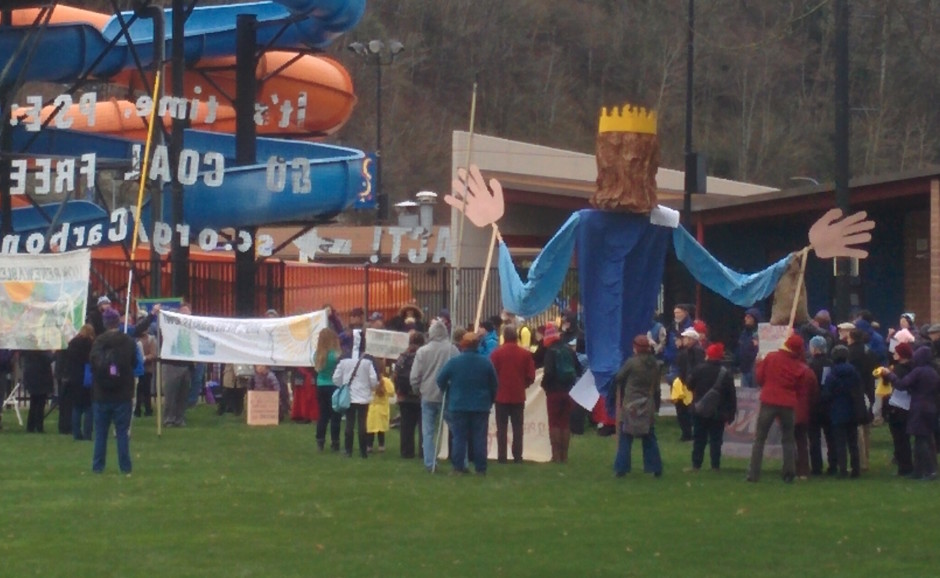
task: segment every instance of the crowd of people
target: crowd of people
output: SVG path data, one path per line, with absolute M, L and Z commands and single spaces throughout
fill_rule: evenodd
M 691 442 L 690 473 L 702 470 L 707 447 L 711 470 L 720 470 L 725 427 L 738 416 L 737 388 L 760 388 L 755 438 L 746 480 L 760 480 L 764 447 L 772 424 L 780 423 L 784 482 L 822 475 L 857 478 L 868 469 L 871 425 L 884 422 L 891 432 L 897 475 L 926 480 L 937 478 L 940 324 L 916 327 L 911 313 L 900 317 L 898 328 L 881 335 L 869 312 L 860 311 L 853 320 L 834 325 L 827 311 L 819 311 L 808 324 L 794 328 L 780 349 L 760 356 L 759 309 L 746 309 L 736 348 L 727 352 L 723 343 L 709 341 L 707 324 L 694 318 L 694 307 L 677 304 L 670 325 L 654 320 L 648 332 L 632 339 L 632 349 L 595 412 L 601 433 L 608 427 L 619 436 L 613 467 L 618 478 L 630 472 L 632 440 L 641 438 L 644 472 L 659 477 L 664 471 L 655 428 L 663 381 L 671 388 L 681 442 Z M 353 308 L 346 323 L 327 305 L 329 325 L 319 333 L 314 364 L 306 369 L 230 364 L 219 367 L 218 414 L 243 414 L 247 390 L 279 391 L 279 418 L 315 424 L 316 449 L 352 457 L 357 444 L 360 457 L 385 451 L 393 401 L 397 404 L 401 458 L 421 458 L 427 471 L 436 471 L 442 422 L 449 426 L 448 452 L 453 474 L 486 474 L 490 411 L 495 408 L 497 463 L 523 462 L 527 389 L 535 385 L 537 368 L 542 370 L 552 462 L 567 463 L 572 430 L 581 416 L 569 393 L 586 368 L 583 336 L 574 313 L 564 315 L 560 324 L 549 323 L 533 328 L 508 311 L 484 320 L 478 329 L 453 328 L 446 309 L 428 323 L 420 306 L 409 302 L 391 320 Z M 31 397 L 26 432 L 43 432 L 46 404 L 53 395 L 59 406 L 59 431 L 94 443 L 92 470 L 103 472 L 109 428 L 114 425 L 120 471 L 129 475 L 132 467 L 127 438 L 131 417 L 151 417 L 157 348 L 155 314 L 141 311 L 131 325 L 104 295 L 63 352 L 24 351 L 0 356 L 0 363 L 20 362 L 24 387 Z M 185 412 L 193 403 L 194 380 L 206 383 L 194 363 L 162 360 L 163 426 L 186 427 Z M 394 361 L 366 355 L 367 328 L 408 332 L 408 348 Z M 349 385 L 350 408 L 336 412 L 331 401 L 335 390 Z
M 891 433 L 896 474 L 914 479 L 934 481 L 937 477 L 936 453 L 940 444 L 938 409 L 940 389 L 940 323 L 915 327 L 913 314 L 902 314 L 897 325 L 882 335 L 870 312 L 859 310 L 852 320 L 833 325 L 829 312 L 821 309 L 807 324 L 793 328 L 782 347 L 761 357 L 757 327 L 761 317 L 758 309 L 747 309 L 735 353 L 726 356 L 721 343 L 709 344 L 705 323 L 693 320 L 689 305 L 676 305 L 672 327 L 648 335 L 650 342 L 656 337 L 664 341 L 662 359 L 668 380 L 676 379 L 690 390 L 691 396 L 673 395 L 683 441 L 693 441 L 691 472 L 702 467 L 704 446 L 711 445 L 711 468 L 719 469 L 724 424 L 733 421 L 736 413 L 735 388 L 728 385 L 729 375 L 718 377 L 716 368 L 723 363 L 739 373 L 742 388 L 760 388 L 760 404 L 747 479 L 756 483 L 760 477 L 763 452 L 769 430 L 776 421 L 780 425 L 783 456 L 782 478 L 786 482 L 821 475 L 856 478 L 869 468 L 870 433 L 873 423 L 887 423 Z M 721 388 L 721 402 L 703 417 L 700 402 L 712 388 Z

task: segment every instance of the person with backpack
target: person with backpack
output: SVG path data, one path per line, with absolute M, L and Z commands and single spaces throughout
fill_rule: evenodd
M 552 450 L 552 463 L 567 463 L 570 436 L 570 416 L 573 405 L 569 392 L 576 382 L 582 368 L 574 351 L 565 343 L 561 341 L 561 336 L 553 323 L 547 323 L 542 343 L 546 347 L 544 361 L 542 387 L 545 391 L 548 416 L 550 441 Z
M 410 376 L 417 350 L 425 344 L 426 340 L 424 334 L 419 332 L 414 332 L 410 335 L 408 349 L 399 356 L 393 367 L 393 380 L 401 419 L 400 426 L 400 456 L 404 459 L 412 459 L 416 457 L 415 446 L 415 432 L 418 431 L 418 443 L 419 451 L 423 451 L 421 444 L 420 422 L 421 418 L 421 401 L 420 392 L 416 392 L 411 388 Z
M 113 422 L 115 429 L 119 469 L 125 475 L 131 475 L 132 465 L 129 447 L 129 431 L 135 387 L 134 371 L 137 359 L 137 345 L 134 338 L 120 331 L 120 314 L 112 308 L 103 313 L 104 332 L 95 339 L 89 355 L 93 383 L 92 392 L 95 439 L 92 466 L 93 473 L 102 473 L 105 466 L 108 433 Z
M 518 335 L 516 327 L 509 325 L 503 329 L 504 343 L 489 356 L 497 374 L 498 386 L 495 401 L 497 453 L 499 463 L 507 463 L 507 426 L 511 420 L 513 437 L 512 448 L 513 462 L 522 464 L 523 454 L 523 425 L 526 396 L 526 388 L 535 381 L 535 364 L 531 353 L 518 343 Z

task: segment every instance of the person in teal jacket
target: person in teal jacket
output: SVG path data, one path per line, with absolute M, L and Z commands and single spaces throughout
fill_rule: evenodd
M 338 452 L 340 448 L 340 431 L 342 414 L 332 411 L 332 396 L 338 385 L 334 383 L 332 377 L 340 359 L 342 351 L 340 338 L 334 330 L 328 327 L 323 329 L 319 334 L 314 362 L 314 366 L 317 373 L 316 380 L 319 415 L 316 427 L 316 441 L 319 452 L 325 449 L 327 429 L 329 425 L 331 451 Z
M 437 384 L 446 397 L 446 409 L 449 425 L 453 433 L 453 444 L 450 458 L 456 475 L 468 473 L 466 461 L 469 442 L 475 470 L 478 475 L 485 475 L 487 464 L 487 446 L 489 413 L 494 402 L 498 385 L 496 371 L 489 358 L 478 351 L 479 337 L 472 333 L 466 333 L 458 346 L 461 353 L 447 362 L 438 374 Z

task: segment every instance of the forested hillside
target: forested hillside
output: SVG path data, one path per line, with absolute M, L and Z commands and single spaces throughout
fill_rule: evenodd
M 384 188 L 396 200 L 423 189 L 446 191 L 449 182 L 451 130 L 468 128 L 472 85 L 478 81 L 476 132 L 592 153 L 599 107 L 631 101 L 658 109 L 664 166 L 681 169 L 684 133 L 687 0 L 367 0 L 367 13 L 360 25 L 328 51 L 350 67 L 360 100 L 352 120 L 335 137 L 344 144 L 371 151 L 375 141 L 375 70 L 345 48 L 352 41 L 400 39 L 407 48 L 392 65 L 383 68 L 383 136 Z M 781 187 L 794 186 L 793 176 L 831 181 L 833 173 L 833 21 L 831 0 L 713 0 L 696 2 L 694 147 L 708 156 L 709 174 Z M 850 52 L 852 175 L 893 173 L 940 163 L 940 2 L 929 0 L 852 0 Z M 97 6 L 111 6 L 110 0 L 97 0 Z
M 403 0 L 372 2 L 364 22 L 350 36 L 355 39 L 399 38 L 408 48 L 384 76 L 385 184 L 397 193 L 446 186 L 449 177 L 449 131 L 468 128 L 472 83 L 479 82 L 476 130 L 482 133 L 592 153 L 599 107 L 631 100 L 658 109 L 664 165 L 681 169 L 684 133 L 687 4 L 685 0 Z M 695 146 L 709 156 L 709 174 L 781 187 L 792 186 L 792 176 L 807 176 L 821 181 L 832 180 L 833 75 L 831 2 L 816 0 L 767 1 L 718 0 L 696 3 Z M 851 2 L 851 115 L 853 175 L 888 173 L 940 163 L 940 118 L 940 3 L 927 0 L 856 0 Z M 342 135 L 347 142 L 368 148 L 374 140 L 374 71 L 347 57 L 358 84 L 360 107 Z

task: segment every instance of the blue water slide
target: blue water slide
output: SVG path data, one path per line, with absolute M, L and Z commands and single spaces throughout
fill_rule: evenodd
M 322 49 L 358 23 L 365 9 L 365 0 L 278 0 L 274 2 L 262 2 L 196 7 L 185 23 L 184 53 L 187 64 L 194 64 L 203 58 L 230 56 L 235 53 L 236 20 L 239 14 L 254 14 L 257 18 L 257 38 L 259 44 L 274 49 Z M 23 72 L 27 80 L 65 83 L 73 81 L 87 73 L 96 78 L 106 79 L 135 66 L 135 60 L 126 36 L 122 34 L 119 17 L 115 14 L 101 30 L 87 23 L 50 24 L 40 31 L 30 27 L 0 27 L 0 70 L 11 63 L 5 81 L 11 83 Z M 137 18 L 128 31 L 139 59 L 144 67 L 151 66 L 153 57 L 153 23 L 150 19 Z M 20 44 L 40 33 L 39 40 L 30 48 L 32 55 L 27 67 L 26 51 L 20 51 L 20 58 L 8 63 Z M 172 10 L 166 10 L 166 54 L 170 54 L 170 32 L 172 28 Z M 125 22 L 130 21 L 134 13 L 128 12 L 121 15 Z M 116 38 L 116 44 L 108 51 L 108 45 Z M 92 68 L 96 60 L 104 53 L 104 57 Z
M 184 219 L 195 235 L 203 228 L 244 227 L 329 218 L 352 206 L 367 183 L 363 174 L 363 152 L 338 146 L 270 138 L 257 138 L 256 164 L 235 167 L 235 138 L 230 135 L 189 130 L 184 135 L 185 148 L 203 159 L 208 151 L 221 154 L 226 168 L 220 180 L 203 166 L 194 183 L 184 187 Z M 264 2 L 196 8 L 186 22 L 185 57 L 191 64 L 202 58 L 234 55 L 236 20 L 239 14 L 254 14 L 258 20 L 258 43 L 284 49 L 325 46 L 359 21 L 364 10 L 364 0 L 279 0 Z M 105 51 L 109 42 L 122 33 L 116 15 L 101 30 L 83 23 L 48 25 L 37 45 L 25 77 L 35 81 L 69 82 L 88 72 L 95 59 Z M 72 157 L 94 152 L 99 169 L 106 161 L 115 161 L 129 168 L 137 142 L 116 137 L 48 128 L 33 134 L 18 126 L 13 129 L 14 149 L 33 156 Z M 57 222 L 87 227 L 108 223 L 109 216 L 102 207 L 85 199 L 13 209 L 13 230 L 25 239 L 31 233 L 48 231 L 50 217 Z M 104 79 L 135 65 L 126 38 L 122 36 L 91 73 Z M 153 22 L 139 18 L 128 30 L 142 63 L 146 66 L 152 58 Z M 5 65 L 28 30 L 20 27 L 0 27 L 0 70 Z M 23 65 L 23 56 L 12 64 L 8 78 L 16 77 Z M 163 215 L 170 215 L 169 186 L 165 189 Z M 143 223 L 150 228 L 150 207 L 144 207 Z M 167 31 L 172 30 L 172 12 L 167 10 Z M 122 15 L 129 21 L 131 12 Z
M 350 207 L 364 187 L 363 164 L 365 156 L 361 151 L 332 145 L 268 138 L 257 138 L 257 163 L 235 167 L 235 139 L 233 135 L 187 130 L 184 136 L 187 150 L 202 154 L 209 152 L 219 153 L 224 158 L 225 170 L 220 182 L 212 180 L 213 170 L 201 170 L 196 175 L 196 183 L 184 187 L 184 218 L 194 235 L 204 228 L 244 227 L 290 222 L 300 222 L 331 217 Z M 96 163 L 118 162 L 130 169 L 135 141 L 67 130 L 48 129 L 34 134 L 17 127 L 14 131 L 14 145 L 25 144 L 31 136 L 37 136 L 28 149 L 31 155 L 55 157 L 75 155 L 75 151 L 96 154 Z M 86 201 L 72 201 L 65 203 L 57 222 L 89 225 L 108 220 L 105 210 Z M 45 231 L 50 224 L 33 206 L 13 210 L 14 230 L 20 234 Z M 163 215 L 171 215 L 169 190 L 165 187 Z M 44 213 L 51 216 L 59 211 L 60 203 L 43 206 Z M 149 205 L 141 216 L 145 226 L 150 226 Z

